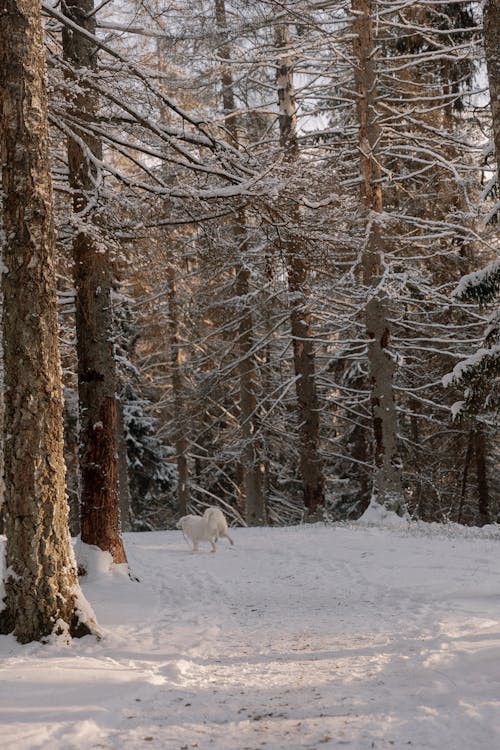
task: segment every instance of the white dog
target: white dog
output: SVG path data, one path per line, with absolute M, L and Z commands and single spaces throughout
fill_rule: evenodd
M 202 516 L 188 515 L 181 518 L 177 523 L 177 527 L 181 529 L 185 535 L 190 539 L 193 545 L 193 551 L 197 551 L 199 542 L 205 541 L 210 543 L 212 547 L 212 552 L 216 552 L 216 543 L 220 537 L 226 537 L 232 546 L 234 543 L 228 533 L 228 526 L 224 515 L 220 509 L 216 507 L 208 507 Z

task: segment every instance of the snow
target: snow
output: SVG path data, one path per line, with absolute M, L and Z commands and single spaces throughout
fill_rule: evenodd
M 454 297 L 459 298 L 466 294 L 470 289 L 485 283 L 491 277 L 493 277 L 500 272 L 500 260 L 494 260 L 484 268 L 480 270 L 463 276 L 451 295 Z
M 397 525 L 375 517 L 352 525 L 306 525 L 287 528 L 233 528 L 234 548 L 220 540 L 216 555 L 204 544 L 197 554 L 190 552 L 179 530 L 124 535 L 132 572 L 140 581 L 131 580 L 124 569 L 90 552 L 90 574 L 82 580 L 83 592 L 96 613 L 104 637 L 99 641 L 89 635 L 65 647 L 60 639 L 21 646 L 10 636 L 0 638 L 0 733 L 2 750 L 135 750 L 147 748 L 166 750 L 281 750 L 339 748 L 490 750 L 500 746 L 500 583 L 498 569 L 500 530 L 495 526 L 478 529 L 404 522 Z
M 454 368 L 452 372 L 444 375 L 442 379 L 442 384 L 445 388 L 460 380 L 463 376 L 466 370 L 478 368 L 485 359 L 489 359 L 498 356 L 500 353 L 500 344 L 495 344 L 494 346 L 487 348 L 479 348 L 474 354 L 458 363 Z

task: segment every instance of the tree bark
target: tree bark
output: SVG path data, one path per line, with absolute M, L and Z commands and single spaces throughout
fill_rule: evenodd
M 366 329 L 368 338 L 368 353 L 375 468 L 373 489 L 374 499 L 379 503 L 400 514 L 404 512 L 402 477 L 402 464 L 397 442 L 397 418 L 392 384 L 394 365 L 389 349 L 390 335 L 387 298 L 380 284 L 384 271 L 384 255 L 383 242 L 377 215 L 383 211 L 383 200 L 380 164 L 376 147 L 380 137 L 376 107 L 377 99 L 375 61 L 376 48 L 372 28 L 372 0 L 352 0 L 355 67 L 354 71 L 359 140 L 361 187 L 361 198 L 366 214 L 366 239 L 362 254 L 363 284 L 367 287 L 368 299 L 365 314 Z
M 241 309 L 238 328 L 240 396 L 240 419 L 243 441 L 242 458 L 243 480 L 245 492 L 246 520 L 249 525 L 260 525 L 264 523 L 266 513 L 262 477 L 262 463 L 256 437 L 259 425 L 256 412 L 255 377 L 255 360 L 253 355 L 254 339 L 254 327 L 252 311 L 248 302 L 250 273 L 245 263 L 245 256 L 247 249 L 246 216 L 244 207 L 240 206 L 237 210 L 236 223 L 232 230 L 238 254 L 244 258 L 236 263 L 234 270 L 236 295 L 241 299 Z M 224 112 L 224 123 L 231 143 L 235 148 L 239 147 L 236 109 L 234 93 L 233 73 L 230 61 L 231 51 L 227 38 L 227 24 L 225 8 L 225 0 L 215 0 L 215 16 L 220 38 L 218 54 L 222 64 L 221 76 L 222 88 L 222 100 Z
M 73 208 L 78 221 L 73 244 L 74 278 L 76 293 L 76 316 L 80 429 L 81 515 L 81 540 L 111 553 L 114 563 L 126 563 L 126 557 L 120 533 L 116 427 L 116 399 L 117 379 L 113 348 L 113 328 L 111 294 L 112 275 L 108 249 L 98 232 L 92 203 L 96 198 L 96 170 L 94 162 L 102 160 L 102 143 L 79 126 L 74 126 L 75 138 L 68 138 L 68 160 L 70 184 L 73 192 Z M 63 49 L 65 58 L 78 73 L 75 77 L 69 76 L 67 80 L 78 82 L 71 94 L 71 112 L 78 123 L 97 119 L 99 105 L 97 96 L 90 88 L 86 77 L 97 69 L 97 49 L 88 39 L 68 26 L 63 29 Z M 96 26 L 93 0 L 64 0 L 62 6 L 65 16 L 94 35 Z
M 44 52 L 39 3 L 34 0 L 0 0 L 0 46 L 1 146 L 5 241 L 3 245 L 3 328 L 5 383 L 5 458 L 6 550 L 5 608 L 0 614 L 0 632 L 13 632 L 20 643 L 39 640 L 52 633 L 88 634 L 95 623 L 82 624 L 78 611 L 79 590 L 75 562 L 69 536 L 63 453 L 63 418 L 61 372 L 58 345 L 52 192 L 50 175 Z
M 490 103 L 492 114 L 493 123 L 494 141 L 496 156 L 498 181 L 500 181 L 500 0 L 486 0 L 483 15 L 483 30 L 490 95 Z
M 315 354 L 310 311 L 308 307 L 307 279 L 308 273 L 304 241 L 295 234 L 288 237 L 281 243 L 286 261 L 290 311 L 290 320 L 294 357 L 294 369 L 296 377 L 297 414 L 300 443 L 300 471 L 302 480 L 304 505 L 309 514 L 314 514 L 324 503 L 324 480 L 322 462 L 319 450 L 320 436 L 319 404 L 315 376 Z M 296 163 L 298 155 L 298 145 L 296 121 L 296 110 L 290 35 L 288 24 L 275 24 L 275 42 L 278 55 L 277 74 L 279 113 L 280 143 L 285 152 L 285 160 L 289 167 Z M 293 223 L 298 227 L 300 223 L 299 209 L 292 206 L 290 210 Z
M 118 452 L 117 459 L 118 482 L 119 494 L 120 528 L 122 532 L 132 531 L 131 516 L 131 500 L 130 485 L 128 469 L 126 440 L 125 439 L 124 414 L 122 399 L 116 398 L 117 415 L 116 422 L 116 436 Z

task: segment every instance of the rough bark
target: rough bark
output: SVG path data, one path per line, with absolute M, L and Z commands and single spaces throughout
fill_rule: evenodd
M 297 236 L 292 235 L 282 240 L 281 245 L 286 262 L 290 310 L 290 320 L 294 357 L 294 368 L 296 380 L 297 414 L 300 445 L 300 472 L 302 481 L 304 505 L 309 514 L 314 514 L 324 502 L 324 482 L 322 462 L 319 450 L 320 444 L 320 430 L 319 407 L 315 376 L 315 354 L 310 311 L 308 305 L 307 280 L 308 276 L 305 242 Z M 287 24 L 276 24 L 275 29 L 275 43 L 278 54 L 277 73 L 279 112 L 280 143 L 285 152 L 286 163 L 290 167 L 297 161 L 298 147 L 295 98 L 289 29 Z M 292 221 L 297 226 L 301 223 L 298 208 L 291 207 Z
M 487 68 L 490 93 L 490 103 L 493 121 L 494 141 L 495 146 L 498 178 L 500 181 L 500 0 L 486 0 L 483 13 L 483 29 Z
M 262 465 L 259 447 L 256 441 L 256 435 L 259 427 L 256 411 L 255 378 L 255 363 L 253 354 L 254 342 L 254 328 L 252 311 L 247 301 L 250 289 L 250 273 L 244 260 L 247 249 L 246 224 L 245 208 L 239 207 L 237 211 L 236 222 L 233 228 L 234 243 L 243 261 L 236 263 L 234 270 L 236 293 L 242 302 L 238 329 L 240 396 L 240 420 L 243 439 L 242 459 L 243 481 L 245 490 L 246 520 L 249 525 L 259 525 L 265 523 L 265 504 L 262 479 Z M 227 28 L 225 0 L 215 0 L 215 17 L 220 36 L 218 52 L 221 63 L 222 100 L 224 111 L 224 122 L 231 144 L 237 149 L 239 145 L 233 76 L 230 45 L 227 41 Z
M 115 563 L 125 563 L 126 558 L 120 533 L 116 427 L 116 397 L 117 379 L 112 340 L 113 332 L 111 295 L 112 275 L 108 250 L 96 229 L 96 217 L 91 208 L 95 195 L 96 170 L 92 159 L 102 159 L 102 145 L 100 141 L 74 124 L 75 138 L 69 138 L 67 146 L 70 184 L 73 192 L 73 205 L 76 221 L 73 245 L 74 281 L 76 292 L 76 317 L 80 427 L 81 519 L 81 540 L 111 553 Z M 98 114 L 98 99 L 85 80 L 97 67 L 97 49 L 88 39 L 71 28 L 65 27 L 63 31 L 63 55 L 71 65 L 79 84 L 71 92 L 71 110 L 76 122 L 94 121 Z M 96 26 L 93 0 L 64 0 L 62 7 L 65 16 L 94 35 Z
M 79 623 L 77 598 L 80 594 L 69 534 L 63 458 L 63 417 L 61 375 L 58 347 L 52 194 L 50 177 L 45 72 L 39 3 L 32 0 L 0 0 L 0 37 L 1 147 L 5 241 L 3 247 L 3 321 L 5 400 L 5 459 L 6 549 L 5 608 L 0 615 L 0 632 L 13 632 L 20 642 L 39 640 L 53 632 L 89 633 L 89 627 Z
M 362 255 L 363 284 L 367 287 L 368 299 L 365 314 L 366 330 L 368 338 L 368 353 L 374 447 L 375 470 L 373 491 L 377 502 L 401 514 L 404 510 L 402 480 L 402 467 L 397 438 L 397 418 L 392 385 L 394 366 L 389 350 L 390 334 L 387 298 L 379 286 L 384 270 L 384 256 L 383 241 L 377 215 L 383 210 L 383 200 L 380 163 L 378 159 L 377 147 L 381 131 L 377 123 L 376 98 L 375 45 L 372 26 L 372 0 L 352 0 L 355 68 L 354 72 L 359 133 L 360 170 L 361 180 L 361 198 L 366 214 L 366 237 Z

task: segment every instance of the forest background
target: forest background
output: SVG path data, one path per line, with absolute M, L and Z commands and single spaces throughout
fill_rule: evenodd
M 498 422 L 499 321 L 498 190 L 495 144 L 500 128 L 488 91 L 498 84 L 498 1 L 490 2 L 490 42 L 483 34 L 483 5 L 469 2 L 274 1 L 102 2 L 72 0 L 58 4 L 42 3 L 57 247 L 57 273 L 60 349 L 63 364 L 66 480 L 72 534 L 80 531 L 82 420 L 78 410 L 86 358 L 99 357 L 116 397 L 115 430 L 122 528 L 129 531 L 171 528 L 180 515 L 218 502 L 235 524 L 288 524 L 307 519 L 347 520 L 360 517 L 374 498 L 390 509 L 421 519 L 480 525 L 498 521 L 500 510 Z M 100 330 L 90 335 L 84 324 L 94 315 Z M 99 432 L 104 424 L 97 416 L 88 429 Z

